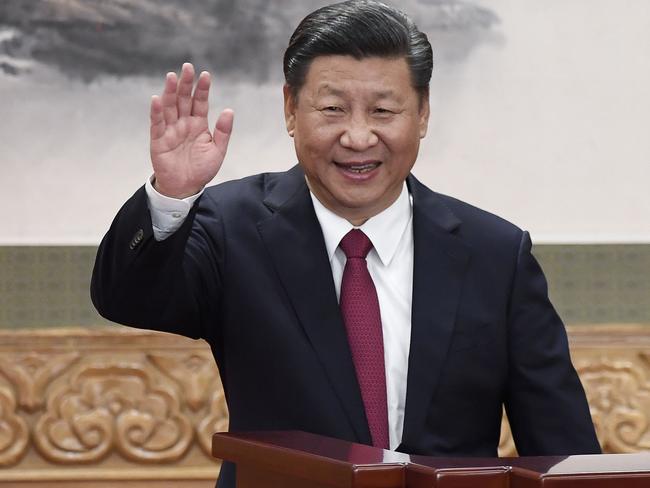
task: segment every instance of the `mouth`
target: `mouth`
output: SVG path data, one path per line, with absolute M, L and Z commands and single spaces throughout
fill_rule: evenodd
M 362 174 L 371 172 L 377 168 L 381 165 L 381 161 L 373 161 L 351 162 L 338 162 L 334 161 L 335 165 L 341 169 L 348 172 L 355 174 Z

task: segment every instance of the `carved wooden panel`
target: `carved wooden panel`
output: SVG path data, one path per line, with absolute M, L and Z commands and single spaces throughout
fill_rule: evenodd
M 27 449 L 28 441 L 28 428 L 26 423 L 18 414 L 16 410 L 16 400 L 13 394 L 9 389 L 2 387 L 0 390 L 0 466 L 14 464 L 21 460 Z
M 105 483 L 126 480 L 163 479 L 175 486 L 213 487 L 219 464 L 209 456 L 212 432 L 227 430 L 227 410 L 216 367 L 210 351 L 205 343 L 166 334 L 116 327 L 108 329 L 67 329 L 40 331 L 0 331 L 0 466 L 4 480 L 40 480 L 41 486 L 84 480 L 92 487 L 95 479 Z M 650 449 L 650 326 L 598 326 L 569 328 L 573 359 L 585 387 L 599 438 L 605 452 L 630 452 Z M 517 452 L 504 416 L 500 448 L 501 455 L 512 455 Z
M 3 481 L 35 480 L 67 483 L 84 480 L 94 487 L 97 481 L 159 479 L 177 486 L 214 487 L 220 464 L 210 456 L 210 437 L 217 430 L 227 430 L 227 409 L 217 370 L 209 349 L 205 343 L 166 334 L 115 327 L 101 330 L 69 329 L 38 331 L 0 331 L 0 467 Z
M 52 462 L 77 464 L 97 462 L 114 452 L 131 461 L 142 463 L 176 461 L 186 453 L 193 437 L 191 422 L 180 411 L 180 396 L 166 384 L 156 386 L 144 363 L 123 364 L 119 362 L 105 361 L 97 365 L 91 364 L 78 370 L 64 383 L 50 392 L 45 412 L 35 424 L 33 433 L 35 445 L 42 456 Z

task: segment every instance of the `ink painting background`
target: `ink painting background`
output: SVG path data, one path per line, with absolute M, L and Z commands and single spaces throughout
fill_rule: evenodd
M 165 73 L 188 61 L 214 74 L 211 125 L 222 107 L 233 107 L 237 116 L 227 159 L 215 183 L 260 172 L 286 170 L 296 162 L 291 142 L 284 128 L 282 105 L 282 54 L 292 30 L 304 15 L 327 2 L 275 0 L 3 0 L 0 7 L 0 206 L 3 210 L 0 245 L 58 244 L 97 245 L 122 203 L 142 184 L 151 172 L 148 156 L 148 108 L 151 95 L 160 91 Z M 414 172 L 425 184 L 498 214 L 530 230 L 536 243 L 650 242 L 650 2 L 642 0 L 409 0 L 397 4 L 428 34 L 434 49 L 434 71 L 431 87 L 432 117 Z

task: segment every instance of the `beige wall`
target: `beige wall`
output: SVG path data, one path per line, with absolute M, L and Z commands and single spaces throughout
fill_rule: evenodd
M 552 0 L 538 1 L 493 0 L 481 2 L 496 9 L 501 19 L 502 41 L 480 47 L 464 66 L 442 67 L 437 73 L 436 92 L 450 97 L 436 96 L 432 130 L 425 146 L 432 162 L 419 165 L 417 173 L 441 191 L 454 194 L 498 213 L 530 229 L 538 242 L 578 242 L 627 241 L 650 242 L 650 136 L 650 3 L 643 0 L 610 1 L 606 0 Z
M 454 195 L 499 214 L 532 231 L 535 242 L 650 242 L 650 137 L 646 136 L 650 125 L 650 3 L 644 0 L 544 0 L 485 0 L 479 3 L 495 12 L 500 19 L 489 38 L 462 60 L 440 59 L 434 71 L 431 125 L 415 173 L 433 188 Z M 0 244 L 97 244 L 119 206 L 148 177 L 147 114 L 149 96 L 160 88 L 160 81 L 146 78 L 121 80 L 105 79 L 86 85 L 36 65 L 30 80 L 3 80 L 2 91 L 3 133 L 7 139 L 2 142 L 0 208 L 5 209 Z M 236 125 L 229 156 L 219 179 L 229 179 L 261 171 L 287 169 L 295 159 L 283 127 L 280 86 L 221 82 L 216 72 L 215 109 L 226 104 L 236 109 Z

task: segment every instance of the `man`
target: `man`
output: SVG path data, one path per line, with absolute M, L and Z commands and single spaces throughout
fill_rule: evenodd
M 504 403 L 520 455 L 537 455 L 600 452 L 584 393 L 570 360 L 564 327 L 548 300 L 545 279 L 531 253 L 529 235 L 506 221 L 447 196 L 434 193 L 410 175 L 429 117 L 428 87 L 432 66 L 431 48 L 425 35 L 401 12 L 374 1 L 350 1 L 321 8 L 305 18 L 292 35 L 285 57 L 285 116 L 288 133 L 294 140 L 299 165 L 284 173 L 259 175 L 205 189 L 224 159 L 233 121 L 232 111 L 224 110 L 211 134 L 207 125 L 209 74 L 201 72 L 193 92 L 193 66 L 184 65 L 179 79 L 170 72 L 161 98 L 151 99 L 151 157 L 155 176 L 124 205 L 100 247 L 93 276 L 92 298 L 100 313 L 113 321 L 203 338 L 210 344 L 221 373 L 233 430 L 298 429 L 415 454 L 496 457 Z M 219 486 L 234 486 L 234 468 L 225 464 Z

